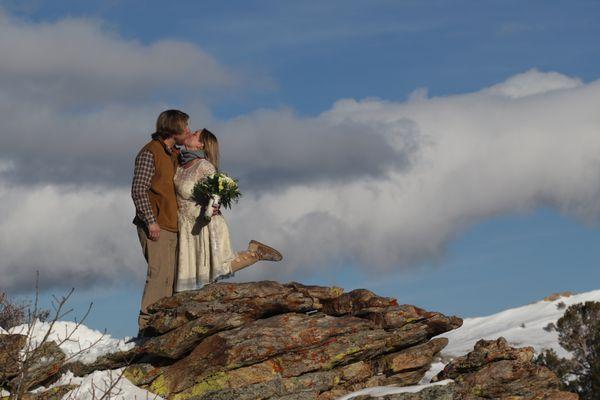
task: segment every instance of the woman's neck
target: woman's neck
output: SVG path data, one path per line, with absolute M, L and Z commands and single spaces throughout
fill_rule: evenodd
M 178 156 L 179 163 L 183 166 L 187 166 L 188 164 L 192 165 L 191 161 L 192 162 L 205 157 L 204 151 L 200 150 L 193 150 L 190 148 L 182 147 Z
M 186 162 L 187 163 L 182 164 L 182 168 L 187 169 L 189 168 L 198 162 L 201 159 L 196 158 Z

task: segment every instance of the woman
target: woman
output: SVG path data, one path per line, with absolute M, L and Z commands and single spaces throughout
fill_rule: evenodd
M 219 148 L 217 138 L 209 131 L 204 129 L 200 132 L 196 132 L 188 137 L 179 157 L 180 164 L 176 171 L 174 180 L 179 210 L 179 261 L 175 288 L 176 292 L 198 289 L 209 283 L 233 276 L 236 271 L 249 266 L 260 260 L 280 261 L 283 257 L 278 251 L 255 240 L 250 240 L 247 251 L 232 252 L 227 223 L 219 211 L 208 221 L 201 217 L 205 206 L 198 205 L 192 198 L 193 187 L 200 180 L 209 175 L 217 172 L 219 167 Z

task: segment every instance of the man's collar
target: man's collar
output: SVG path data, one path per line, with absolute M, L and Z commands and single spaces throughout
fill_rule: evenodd
M 172 154 L 172 148 L 169 148 L 169 147 L 162 138 L 159 137 L 154 140 L 158 140 L 168 154 Z

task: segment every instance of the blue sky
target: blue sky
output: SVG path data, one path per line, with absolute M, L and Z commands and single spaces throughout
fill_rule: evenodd
M 426 88 L 430 98 L 478 91 L 534 68 L 543 71 L 552 71 L 587 82 L 597 80 L 600 67 L 600 24 L 600 2 L 590 1 L 287 1 L 165 2 L 117 1 L 62 1 L 0 2 L 6 13 L 31 24 L 49 24 L 69 18 L 96 20 L 120 39 L 148 45 L 163 39 L 191 42 L 208 53 L 237 77 L 233 86 L 204 89 L 199 97 L 193 90 L 171 91 L 162 88 L 150 94 L 155 100 L 174 105 L 201 102 L 215 121 L 226 123 L 261 109 L 292 109 L 297 118 L 315 118 L 341 99 L 377 98 L 389 102 L 404 102 L 415 89 Z M 599 249 L 600 230 L 594 218 L 589 224 L 560 211 L 549 201 L 488 216 L 450 234 L 439 257 L 418 258 L 405 268 L 376 269 L 336 260 L 311 271 L 296 270 L 284 279 L 326 285 L 337 285 L 349 289 L 364 287 L 407 303 L 465 317 L 486 314 L 534 301 L 556 291 L 583 291 L 596 289 L 600 286 Z M 99 329 L 106 327 L 115 336 L 135 335 L 136 317 L 143 281 L 139 279 L 77 289 L 72 305 L 83 312 L 89 300 L 96 304 L 87 325 Z M 59 293 L 64 289 L 57 286 L 42 294 Z M 253 277 L 242 272 L 240 279 Z M 138 267 L 143 268 L 141 253 Z M 30 296 L 21 290 L 19 296 Z
M 417 87 L 428 87 L 432 96 L 476 90 L 533 67 L 578 76 L 585 80 L 596 79 L 600 56 L 596 39 L 600 33 L 597 18 L 600 14 L 600 3 L 593 1 L 356 1 L 226 1 L 218 4 L 192 1 L 178 1 L 168 5 L 155 1 L 46 1 L 6 3 L 6 8 L 39 21 L 55 20 L 70 16 L 97 18 L 112 26 L 124 37 L 148 43 L 163 37 L 195 42 L 226 64 L 247 72 L 251 76 L 272 80 L 273 87 L 265 83 L 254 92 L 221 99 L 213 108 L 219 116 L 232 116 L 261 107 L 290 106 L 304 114 L 318 114 L 340 98 L 362 98 L 372 96 L 390 100 L 400 100 Z

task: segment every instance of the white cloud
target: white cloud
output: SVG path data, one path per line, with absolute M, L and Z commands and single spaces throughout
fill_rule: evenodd
M 565 89 L 570 89 L 578 87 L 582 85 L 582 81 L 578 78 L 569 77 L 556 72 L 542 72 L 535 68 L 525 72 L 514 76 L 499 84 L 491 86 L 487 91 L 491 93 L 506 96 L 512 98 L 518 98 L 525 97 L 537 94 L 543 94 L 551 91 Z
M 4 55 L 0 64 L 0 83 L 3 92 L 22 98 L 42 100 L 54 104 L 61 104 L 82 107 L 119 99 L 142 99 L 160 89 L 175 92 L 184 88 L 189 91 L 200 87 L 230 85 L 237 79 L 210 55 L 194 44 L 175 40 L 163 40 L 147 44 L 134 40 L 127 40 L 110 31 L 98 21 L 81 18 L 69 18 L 50 23 L 36 23 L 18 19 L 8 15 L 0 10 L 0 54 Z
M 142 277 L 146 272 L 135 234 L 135 227 L 131 222 L 133 213 L 128 191 L 109 188 L 88 188 L 51 185 L 32 187 L 20 187 L 0 185 L 0 227 L 0 252 L 2 256 L 0 263 L 1 288 L 31 290 L 36 270 L 40 270 L 40 284 L 44 286 L 76 287 L 80 288 L 108 282 L 118 282 L 121 278 Z
M 540 206 L 551 206 L 585 224 L 597 224 L 600 214 L 600 118 L 596 108 L 600 101 L 600 81 L 582 83 L 577 79 L 559 74 L 530 71 L 478 92 L 431 98 L 422 95 L 400 104 L 374 99 L 359 101 L 344 99 L 316 118 L 305 119 L 287 111 L 264 111 L 217 124 L 215 132 L 223 138 L 223 153 L 243 157 L 250 167 L 258 170 L 261 165 L 274 174 L 289 170 L 284 155 L 290 154 L 285 143 L 313 143 L 301 148 L 298 156 L 288 160 L 303 167 L 303 155 L 316 165 L 308 178 L 252 191 L 247 186 L 241 203 L 226 213 L 235 247 L 241 248 L 252 238 L 274 245 L 284 253 L 285 262 L 245 271 L 244 279 L 287 279 L 347 260 L 374 271 L 409 267 L 417 261 L 443 258 L 444 246 L 470 225 L 499 214 L 531 210 Z M 101 191 L 85 186 L 5 186 L 1 188 L 0 229 L 2 233 L 0 271 L 5 286 L 17 288 L 38 268 L 57 278 L 55 284 L 92 279 L 109 281 L 144 273 L 143 260 L 130 222 L 133 212 L 127 189 L 107 187 Z M 366 137 L 382 138 L 409 163 L 386 164 L 379 175 L 357 175 L 350 179 L 319 179 L 319 158 L 341 159 L 350 152 L 352 157 L 377 159 L 379 153 L 354 135 L 349 148 L 342 132 L 325 138 L 340 144 L 326 147 L 327 152 L 313 159 L 312 152 L 326 129 L 314 136 L 297 127 L 316 126 L 364 133 Z M 245 155 L 231 149 L 241 144 L 247 151 Z M 323 173 L 333 174 L 324 159 Z M 364 165 L 364 160 L 356 159 L 354 165 Z M 520 90 L 513 91 L 515 81 Z

